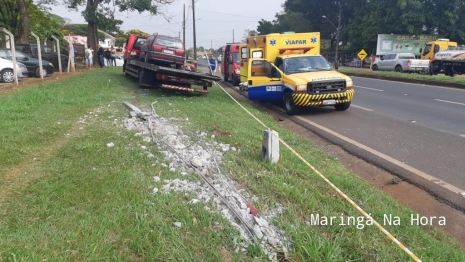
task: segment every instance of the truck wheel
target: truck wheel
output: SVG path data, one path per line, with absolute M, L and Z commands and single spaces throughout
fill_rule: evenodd
M 233 86 L 238 86 L 240 82 L 240 81 L 239 77 L 234 77 L 233 76 L 232 81 Z
M 9 69 L 6 69 L 2 71 L 0 75 L 0 82 L 9 83 L 13 83 L 14 81 L 14 74 L 13 70 Z
M 286 94 L 284 96 L 284 106 L 285 110 L 288 115 L 294 115 L 299 113 L 300 111 L 300 107 L 296 106 L 294 102 L 292 97 L 292 93 L 288 92 L 286 92 Z
M 38 66 L 35 71 L 35 75 L 36 77 L 40 78 L 40 69 Z M 42 71 L 44 73 L 42 74 L 44 78 L 48 75 L 47 71 L 44 67 Z
M 402 72 L 402 67 L 400 66 L 396 66 L 395 68 L 395 72 L 403 73 Z
M 378 66 L 377 65 L 373 65 L 372 67 L 372 71 L 378 71 Z
M 335 105 L 334 108 L 338 111 L 343 111 L 347 110 L 350 106 L 351 102 L 346 102 L 348 103 L 343 103 Z

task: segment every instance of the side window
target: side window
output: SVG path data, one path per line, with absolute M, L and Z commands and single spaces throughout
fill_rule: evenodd
M 251 57 L 254 58 L 263 58 L 263 51 L 259 50 L 255 51 L 253 51 Z
M 256 60 L 258 61 L 253 61 L 251 67 L 251 75 L 254 76 L 262 76 L 266 77 L 268 76 L 271 69 L 271 66 L 269 62 L 265 60 Z
M 434 53 L 436 53 L 440 51 L 439 45 L 435 44 L 434 49 Z
M 248 57 L 248 48 L 244 47 L 245 48 L 241 48 L 241 58 L 243 59 L 247 59 Z
M 0 56 L 1 58 L 8 59 L 8 57 L 5 50 L 1 50 L 0 48 Z
M 147 39 L 147 42 L 150 43 L 154 40 L 155 36 L 153 35 L 151 36 Z

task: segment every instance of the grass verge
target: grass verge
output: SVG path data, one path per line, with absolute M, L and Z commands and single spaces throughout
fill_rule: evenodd
M 0 261 L 208 261 L 267 261 L 263 254 L 251 247 L 247 252 L 236 252 L 238 232 L 219 214 L 209 212 L 201 205 L 189 205 L 190 197 L 182 193 L 152 194 L 155 175 L 167 180 L 180 176 L 146 156 L 144 146 L 161 159 L 154 145 L 143 141 L 133 133 L 122 128 L 121 122 L 128 115 L 122 101 L 128 101 L 146 111 L 150 111 L 150 103 L 156 101 L 156 113 L 165 118 L 171 118 L 187 132 L 205 131 L 216 136 L 218 142 L 230 144 L 241 151 L 226 153 L 223 169 L 241 187 L 258 197 L 254 204 L 262 213 L 281 206 L 286 210 L 273 221 L 291 241 L 291 261 L 409 261 L 410 257 L 376 228 L 363 221 L 354 225 L 345 225 L 348 217 L 362 217 L 357 211 L 289 151 L 281 147 L 281 158 L 278 164 L 264 163 L 261 158 L 261 142 L 264 128 L 246 114 L 217 87 L 213 87 L 208 95 L 188 95 L 159 90 L 137 89 L 135 81 L 124 77 L 118 68 L 107 68 L 88 71 L 81 75 L 53 83 L 36 85 L 0 96 L 0 144 Z M 385 214 L 399 217 L 399 224 L 385 227 L 423 261 L 465 261 L 465 253 L 456 242 L 434 227 L 411 225 L 410 218 L 414 212 L 388 197 L 345 168 L 334 158 L 319 150 L 314 144 L 283 129 L 270 117 L 244 104 L 251 111 L 329 179 L 381 223 Z M 333 225 L 310 225 L 311 216 L 336 216 Z M 182 222 L 182 228 L 174 227 L 173 222 Z M 115 147 L 107 147 L 107 143 L 114 143 Z
M 465 84 L 465 78 L 458 76 L 453 77 L 442 75 L 444 74 L 429 76 L 431 75 L 425 75 L 413 73 L 402 73 L 386 71 L 372 71 L 371 69 L 367 69 L 344 67 L 339 68 L 339 70 L 342 73 L 350 75 L 351 74 L 364 75 L 374 77 L 381 77 L 396 78 L 412 80 L 421 80 L 426 81 L 424 80 L 460 84 Z

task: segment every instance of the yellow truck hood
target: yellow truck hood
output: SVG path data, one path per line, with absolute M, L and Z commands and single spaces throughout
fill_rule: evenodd
M 307 82 L 329 81 L 336 80 L 334 81 L 340 80 L 344 80 L 348 81 L 351 80 L 349 77 L 336 71 L 332 70 L 330 71 L 325 71 L 307 72 L 297 73 L 286 75 L 285 74 L 285 78 L 292 79 L 293 83 L 294 81 L 296 85 L 305 84 L 309 83 Z

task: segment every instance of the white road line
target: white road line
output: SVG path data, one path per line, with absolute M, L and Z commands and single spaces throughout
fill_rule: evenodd
M 383 92 L 384 90 L 372 88 L 360 86 L 354 86 L 358 88 L 366 89 L 370 90 Z
M 425 179 L 443 187 L 454 193 L 459 194 L 465 191 L 465 190 L 456 187 L 441 180 L 422 171 L 408 165 L 404 163 L 367 146 L 340 134 L 305 118 L 300 116 L 294 116 L 297 118 L 309 124 L 337 137 L 360 148 L 365 150 L 400 167 L 405 169 Z
M 438 99 L 434 99 L 437 101 L 449 103 L 453 104 L 464 105 L 465 107 L 465 103 L 462 103 L 450 101 Z
M 460 136 L 465 138 L 465 134 L 461 134 Z
M 374 111 L 371 109 L 367 108 L 355 105 L 350 105 L 353 107 L 354 107 L 368 111 Z

